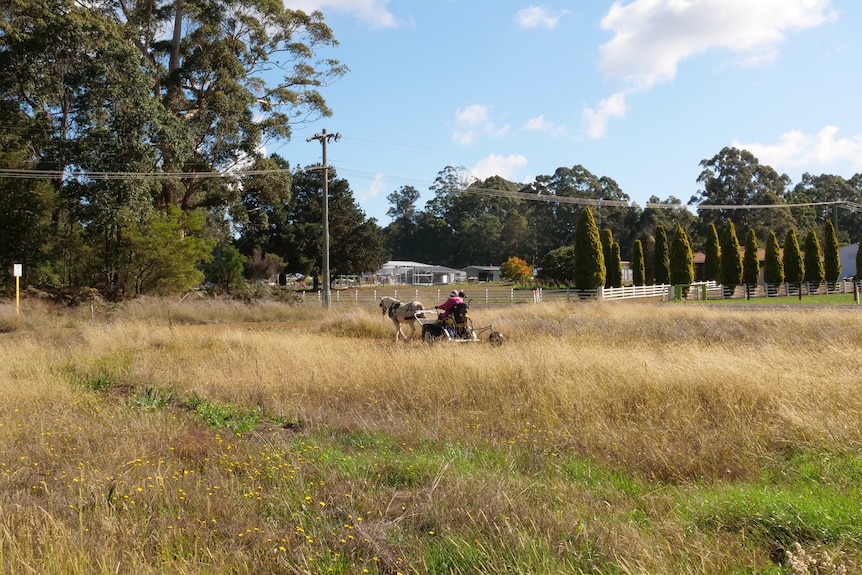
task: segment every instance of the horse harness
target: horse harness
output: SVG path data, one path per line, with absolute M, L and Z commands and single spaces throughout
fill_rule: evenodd
M 388 312 L 388 316 L 395 319 L 397 310 L 401 307 L 402 303 L 401 301 L 396 301 L 389 307 Z M 413 311 L 413 307 L 412 302 L 405 305 L 405 310 L 408 314 Z

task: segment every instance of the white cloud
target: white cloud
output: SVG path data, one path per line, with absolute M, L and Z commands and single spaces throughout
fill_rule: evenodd
M 589 108 L 585 109 L 582 116 L 582 120 L 586 131 L 589 137 L 596 139 L 604 137 L 606 133 L 607 122 L 612 118 L 620 118 L 625 116 L 627 111 L 626 94 L 621 92 L 608 97 L 601 102 L 594 108 Z
M 470 171 L 473 176 L 481 180 L 494 176 L 499 176 L 506 179 L 512 179 L 518 169 L 528 164 L 528 161 L 525 156 L 518 154 L 503 156 L 495 154 L 490 154 L 478 162 Z
M 834 17 L 827 0 L 634 0 L 626 4 L 616 0 L 601 22 L 601 27 L 613 33 L 612 39 L 600 47 L 599 67 L 607 77 L 622 83 L 624 89 L 584 112 L 584 123 L 591 138 L 605 135 L 607 120 L 625 115 L 625 96 L 674 79 L 681 61 L 713 49 L 725 50 L 735 55 L 739 65 L 754 65 L 773 60 L 786 32 L 819 26 Z
M 550 29 L 554 28 L 558 23 L 561 16 L 568 11 L 554 12 L 542 6 L 530 6 L 530 7 L 519 10 L 516 16 L 515 20 L 519 27 L 524 28 L 535 28 L 542 27 Z
M 380 194 L 386 187 L 385 177 L 381 174 L 375 174 L 374 178 L 367 188 L 358 194 L 358 199 L 361 201 L 367 201 L 378 197 Z
M 560 136 L 565 134 L 565 128 L 562 126 L 553 124 L 545 119 L 544 114 L 530 119 L 523 125 L 524 129 L 528 131 L 545 132 L 553 136 Z
M 394 15 L 386 8 L 390 0 L 284 0 L 286 8 L 297 10 L 301 10 L 307 13 L 316 10 L 325 11 L 329 9 L 340 12 L 345 12 L 372 26 L 382 28 L 390 28 L 398 26 L 398 22 Z
M 462 145 L 468 145 L 474 143 L 480 135 L 486 135 L 494 137 L 504 136 L 509 130 L 509 125 L 496 126 L 490 118 L 490 107 L 474 104 L 462 109 L 458 109 L 452 131 L 452 139 Z
M 601 22 L 602 28 L 613 32 L 613 38 L 601 47 L 600 67 L 609 76 L 623 80 L 635 89 L 645 89 L 674 78 L 680 61 L 714 48 L 727 49 L 747 62 L 770 60 L 775 56 L 786 31 L 803 29 L 818 26 L 830 19 L 829 0 L 637 0 L 625 5 L 617 0 Z
M 796 168 L 811 172 L 834 169 L 848 169 L 855 172 L 862 169 L 862 133 L 849 138 L 837 138 L 839 130 L 836 126 L 826 126 L 815 134 L 807 134 L 796 129 L 782 134 L 774 144 L 732 142 L 734 147 L 750 151 L 761 163 L 769 165 L 779 171 Z

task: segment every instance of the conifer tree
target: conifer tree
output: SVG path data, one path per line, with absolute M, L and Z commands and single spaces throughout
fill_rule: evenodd
M 731 295 L 742 279 L 742 261 L 740 253 L 740 248 L 736 232 L 734 223 L 730 220 L 722 233 L 721 240 L 721 267 L 720 282 Z
M 673 240 L 670 251 L 670 281 L 672 285 L 677 285 L 682 286 L 683 296 L 687 295 L 690 284 L 694 281 L 693 255 L 688 237 L 684 228 L 678 224 L 675 230 Z
M 810 230 L 806 236 L 804 244 L 804 281 L 817 286 L 822 282 L 825 276 L 824 268 L 821 256 L 820 242 L 814 230 Z
M 594 290 L 604 285 L 606 274 L 605 264 L 601 244 L 600 234 L 591 209 L 587 206 L 582 211 L 577 223 L 575 234 L 575 259 L 574 280 L 576 288 L 582 290 Z
M 824 265 L 825 279 L 829 282 L 837 282 L 841 273 L 840 248 L 835 228 L 831 219 L 827 219 L 825 226 L 824 239 Z
M 804 263 L 795 229 L 796 228 L 789 228 L 785 237 L 784 247 L 783 262 L 785 274 L 785 279 L 788 283 L 799 284 L 804 280 Z
M 633 253 L 631 262 L 633 283 L 636 286 L 640 286 L 645 285 L 646 279 L 643 246 L 641 240 L 637 238 L 633 245 Z
M 755 231 L 749 228 L 745 242 L 745 251 L 743 259 L 743 283 L 750 285 L 755 285 L 759 282 L 760 276 L 760 269 L 758 255 L 758 244 Z
M 780 246 L 775 232 L 770 230 L 765 249 L 764 276 L 764 280 L 767 285 L 775 285 L 783 283 L 785 278 L 783 261 L 780 252 Z
M 605 288 L 613 287 L 614 276 L 612 262 L 612 249 L 614 241 L 612 232 L 609 228 L 605 228 L 601 234 L 602 251 L 606 267 Z
M 764 257 L 763 268 L 763 281 L 770 285 L 784 283 L 784 263 L 781 258 L 781 249 L 778 243 L 778 238 L 772 230 L 769 230 L 769 237 L 766 241 L 766 253 Z
M 858 249 L 862 246 L 862 240 L 861 238 L 857 244 L 856 263 L 856 273 L 855 278 L 858 282 L 862 277 L 862 249 Z
M 669 247 L 667 234 L 663 225 L 660 224 L 656 226 L 654 261 L 654 266 L 655 284 L 660 285 L 670 283 L 670 264 Z
M 718 281 L 720 277 L 721 255 L 718 233 L 714 224 L 710 221 L 707 231 L 707 240 L 705 246 L 704 280 L 709 281 Z
M 610 258 L 606 265 L 606 272 L 608 279 L 606 279 L 606 286 L 613 288 L 618 288 L 622 287 L 623 279 L 621 253 L 619 242 L 613 242 L 610 252 Z

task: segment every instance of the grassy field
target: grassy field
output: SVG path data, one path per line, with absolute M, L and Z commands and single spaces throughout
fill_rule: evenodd
M 372 306 L 334 312 L 272 304 L 245 305 L 208 301 L 133 301 L 121 305 L 57 309 L 27 300 L 16 318 L 14 306 L 0 305 L 0 572 L 9 573 L 115 574 L 407 573 L 638 574 L 699 573 L 853 573 L 862 571 L 862 352 L 862 314 L 843 308 L 730 308 L 706 305 L 609 302 L 479 308 L 472 315 L 477 326 L 492 323 L 507 336 L 505 345 L 395 343 L 391 324 Z

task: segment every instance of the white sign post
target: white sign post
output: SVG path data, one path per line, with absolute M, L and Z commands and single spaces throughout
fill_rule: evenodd
M 20 297 L 20 279 L 22 275 L 23 269 L 22 264 L 13 264 L 13 274 L 15 278 L 16 284 L 16 316 L 19 315 Z

